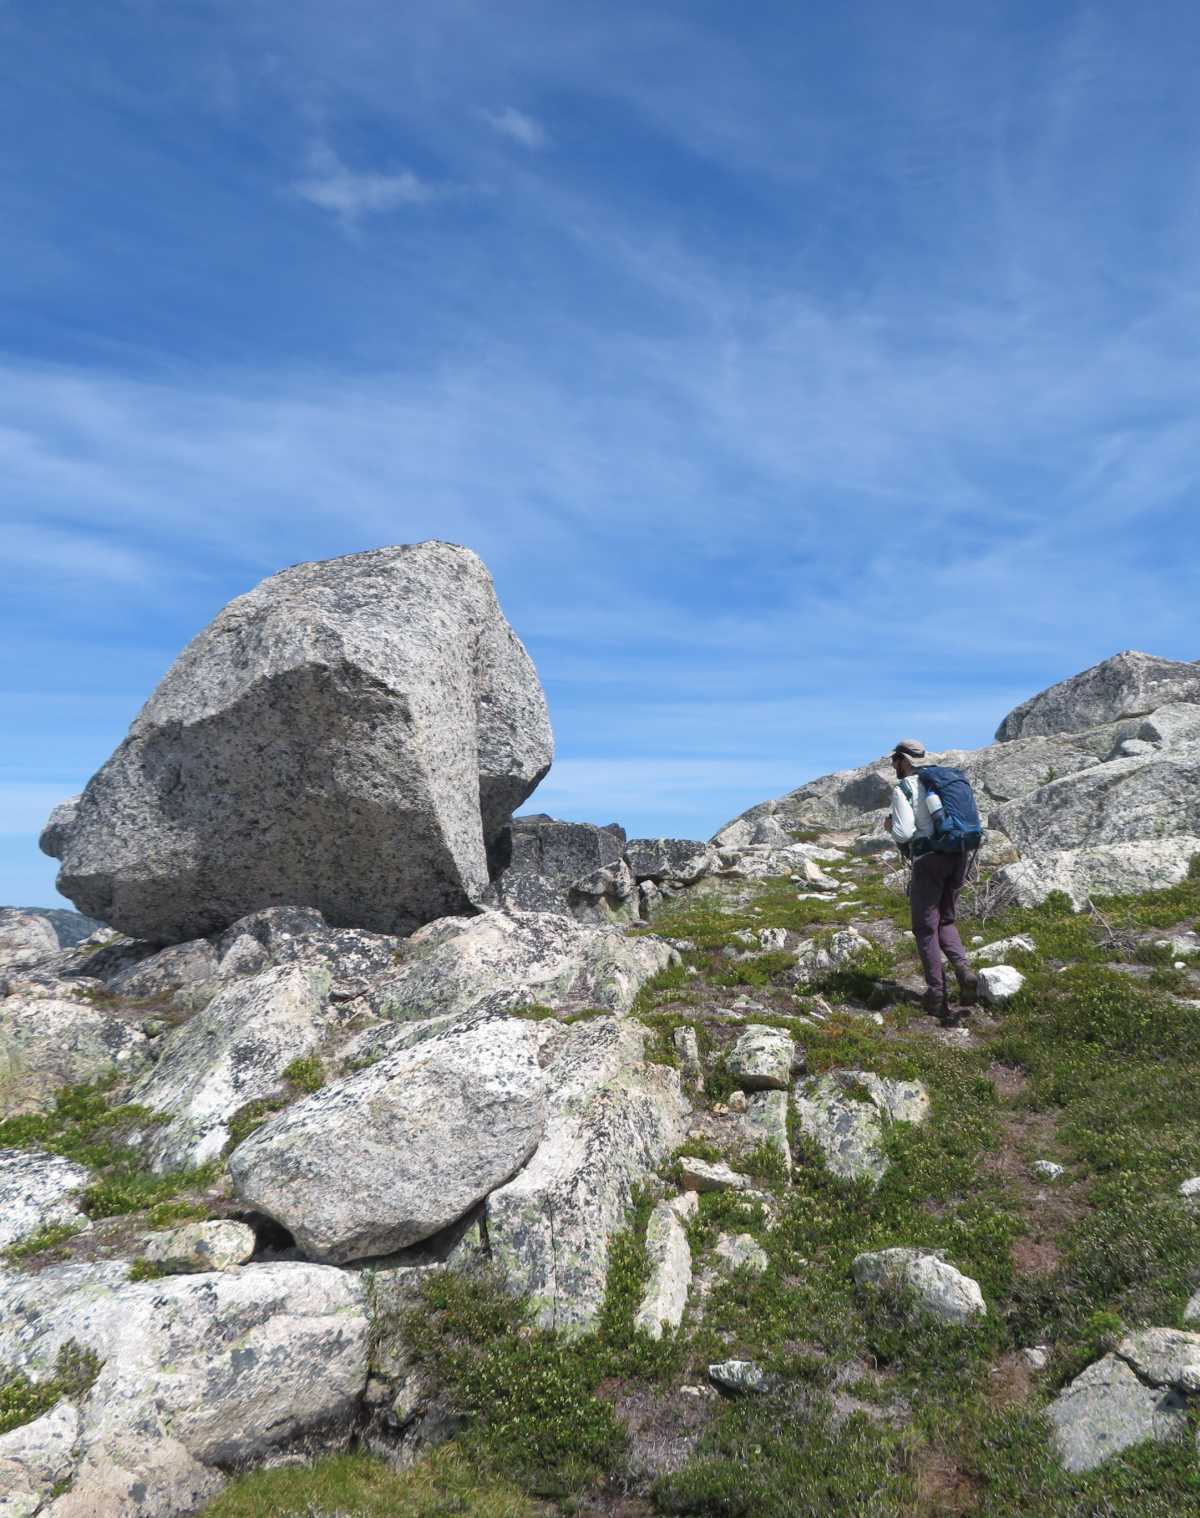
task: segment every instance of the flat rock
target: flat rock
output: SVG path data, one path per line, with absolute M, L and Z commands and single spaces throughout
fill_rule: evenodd
M 795 1110 L 800 1130 L 818 1145 L 831 1172 L 842 1180 L 862 1180 L 876 1186 L 888 1168 L 882 1142 L 887 1123 L 897 1121 L 923 1123 L 929 1115 L 929 1096 L 922 1083 L 883 1079 L 871 1072 L 840 1070 L 799 1082 L 795 1090 Z
M 49 1227 L 62 1226 L 82 1229 L 90 1226 L 89 1219 L 77 1207 L 79 1195 L 90 1184 L 91 1176 L 85 1168 L 63 1157 L 36 1150 L 0 1149 L 0 1249 L 6 1248 Z
M 626 1013 L 646 979 L 680 960 L 677 952 L 659 938 L 628 936 L 621 927 L 587 926 L 566 915 L 543 912 L 487 912 L 472 918 L 447 918 L 428 925 L 406 940 L 398 967 L 372 984 L 368 1000 L 377 1014 L 400 1020 L 446 1014 L 500 1013 L 538 1003 L 565 1012 L 595 1008 Z
M 901 1287 L 911 1291 L 919 1308 L 930 1315 L 950 1324 L 959 1325 L 967 1323 L 973 1317 L 985 1315 L 987 1310 L 978 1283 L 958 1271 L 942 1259 L 939 1252 L 910 1247 L 899 1247 L 861 1254 L 853 1262 L 853 1277 L 859 1286 L 874 1289 Z
M 651 1274 L 635 1317 L 635 1326 L 655 1339 L 661 1338 L 664 1330 L 678 1328 L 686 1308 L 692 1275 L 692 1261 L 685 1225 L 675 1198 L 656 1203 L 648 1222 L 645 1248 Z
M 1007 955 L 1016 952 L 1036 953 L 1036 942 L 1027 935 L 1015 935 L 980 946 L 972 951 L 972 957 L 977 961 L 985 964 L 1002 962 Z
M 1172 1388 L 1146 1385 L 1125 1360 L 1111 1353 L 1086 1368 L 1045 1408 L 1059 1456 L 1068 1471 L 1078 1474 L 1091 1470 L 1115 1453 L 1148 1440 L 1163 1441 L 1177 1436 L 1187 1424 L 1186 1398 Z
M 681 1026 L 672 1032 L 672 1042 L 678 1056 L 684 1083 L 688 1088 L 696 1092 L 703 1092 L 705 1083 L 703 1068 L 696 1029 L 690 1026 Z
M 1053 892 L 1064 892 L 1077 910 L 1086 905 L 1089 897 L 1125 894 L 1140 894 L 1173 886 L 1187 878 L 1191 861 L 1200 851 L 1200 831 L 1176 835 L 1045 852 L 1034 850 L 1017 862 L 998 869 L 994 878 L 997 884 L 1018 906 L 1037 906 Z
M 555 1040 L 545 1049 L 546 1115 L 544 1134 L 532 1159 L 515 1178 L 491 1194 L 486 1205 L 486 1227 L 493 1260 L 511 1289 L 532 1302 L 539 1323 L 573 1334 L 592 1327 L 604 1301 L 611 1236 L 625 1226 L 635 1187 L 652 1175 L 682 1140 L 689 1108 L 675 1069 L 645 1060 L 646 1029 L 637 1023 L 609 1017 L 550 1030 Z
M 239 1270 L 128 1283 L 111 1267 L 51 1267 L 37 1275 L 0 1274 L 0 1362 L 44 1378 L 62 1344 L 73 1339 L 97 1355 L 102 1365 L 92 1392 L 78 1407 L 79 1424 L 70 1459 L 71 1490 L 46 1509 L 53 1518 L 168 1518 L 192 1511 L 223 1484 L 218 1470 L 253 1463 L 306 1437 L 350 1432 L 367 1376 L 368 1327 L 360 1283 L 348 1272 L 306 1263 L 274 1263 Z
M 987 1006 L 1004 1006 L 1019 992 L 1025 980 L 1024 975 L 1012 966 L 1004 965 L 989 965 L 981 968 L 978 972 L 978 993 L 981 1001 Z
M 636 881 L 653 880 L 658 884 L 668 880 L 683 885 L 693 884 L 708 873 L 713 863 L 712 852 L 707 844 L 699 841 L 669 838 L 641 838 L 628 840 L 624 852 L 625 858 Z
M 832 971 L 851 962 L 871 949 L 871 941 L 852 927 L 847 927 L 805 943 L 796 950 L 796 968 L 793 973 L 796 984 L 806 985 L 818 980 Z
M 157 1171 L 190 1168 L 220 1156 L 228 1140 L 230 1119 L 246 1104 L 284 1092 L 283 1072 L 292 1061 L 314 1050 L 337 1024 L 324 1001 L 329 988 L 328 972 L 289 964 L 229 986 L 202 1011 L 162 1041 L 157 1065 L 134 1089 L 133 1100 L 167 1116 L 168 1121 L 147 1134 L 144 1144 Z
M 1185 1394 L 1200 1394 L 1200 1334 L 1163 1327 L 1151 1327 L 1130 1334 L 1118 1344 L 1115 1354 L 1132 1366 L 1140 1378 L 1157 1386 L 1170 1386 Z
M 143 1242 L 142 1257 L 149 1262 L 164 1265 L 175 1273 L 229 1270 L 248 1261 L 254 1253 L 256 1242 L 254 1230 L 232 1218 L 190 1223 L 147 1235 Z
M 149 1063 L 146 1037 L 135 1025 L 107 1012 L 72 989 L 70 996 L 50 994 L 43 988 L 32 986 L 14 991 L 0 1002 L 0 1117 L 50 1109 L 60 1088 L 116 1074 L 132 1079 Z
M 686 1189 L 697 1192 L 744 1189 L 750 1186 L 750 1178 L 735 1171 L 724 1162 L 712 1162 L 689 1156 L 682 1156 L 679 1160 L 682 1184 Z
M 73 1402 L 63 1399 L 38 1418 L 0 1434 L 0 1518 L 30 1518 L 43 1510 L 43 1505 L 58 1484 L 70 1478 L 75 1469 L 80 1423 L 79 1411 Z
M 468 909 L 489 886 L 489 854 L 513 813 L 549 769 L 553 746 L 544 695 L 528 655 L 500 611 L 489 575 L 476 554 L 450 543 L 430 542 L 380 549 L 286 569 L 232 602 L 182 652 L 132 724 L 128 736 L 87 786 L 70 816 L 57 814 L 42 842 L 62 860 L 58 886 L 82 911 L 137 937 L 163 943 L 205 937 L 260 907 L 286 902 L 317 907 L 335 925 L 404 934 L 424 922 Z
M 739 1118 L 749 1146 L 765 1145 L 776 1152 L 789 1174 L 793 1164 L 788 1129 L 788 1093 L 777 1090 L 751 1092 L 745 1099 L 745 1109 Z
M 1015 708 L 1000 723 L 995 736 L 1001 743 L 1025 736 L 1075 732 L 1150 712 L 1168 703 L 1200 701 L 1200 665 L 1161 658 L 1136 651 L 1125 651 L 1045 690 Z
M 774 1089 L 787 1091 L 791 1081 L 796 1054 L 796 1045 L 790 1036 L 783 1030 L 760 1024 L 749 1024 L 737 1040 L 729 1054 L 727 1064 L 730 1074 L 745 1091 Z
M 325 1087 L 269 1120 L 232 1153 L 229 1169 L 238 1195 L 245 1203 L 284 1224 L 307 1256 L 336 1263 L 390 1253 L 426 1239 L 459 1218 L 528 1162 L 544 1132 L 547 1081 L 539 1067 L 539 1025 L 525 1020 L 501 1018 L 446 1030 Z
M 989 825 L 1000 828 L 1021 852 L 1022 858 L 1065 850 L 1085 849 L 1091 851 L 1105 845 L 1145 842 L 1157 843 L 1168 837 L 1200 835 L 1200 751 L 1116 759 L 1060 778 L 991 812 Z
M 544 815 L 516 817 L 502 834 L 494 852 L 501 869 L 486 897 L 488 904 L 503 909 L 571 914 L 576 902 L 576 882 L 622 864 L 623 835 L 617 830 L 588 823 L 563 821 Z M 589 895 L 605 894 L 604 888 Z

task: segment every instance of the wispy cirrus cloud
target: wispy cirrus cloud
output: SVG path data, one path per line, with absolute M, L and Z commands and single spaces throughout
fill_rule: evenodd
M 294 181 L 291 188 L 296 195 L 323 210 L 333 213 L 345 224 L 355 225 L 364 217 L 394 211 L 402 207 L 425 205 L 436 197 L 438 190 L 407 169 L 389 172 L 351 170 L 328 144 L 318 144 L 309 151 L 306 175 Z
M 539 150 L 547 146 L 548 138 L 545 128 L 533 117 L 510 105 L 498 110 L 484 108 L 480 114 L 494 131 L 530 150 Z

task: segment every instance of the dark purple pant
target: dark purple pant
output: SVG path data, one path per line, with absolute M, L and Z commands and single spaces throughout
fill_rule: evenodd
M 946 854 L 928 853 L 914 860 L 910 895 L 911 921 L 928 989 L 941 994 L 945 988 L 942 953 L 961 971 L 967 972 L 969 965 L 956 925 L 957 898 L 964 882 L 969 856 L 965 854 Z

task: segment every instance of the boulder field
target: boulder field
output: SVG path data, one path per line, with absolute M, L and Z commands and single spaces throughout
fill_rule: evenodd
M 0 1432 L 0 1516 L 171 1518 L 201 1511 L 237 1470 L 371 1439 L 401 1460 L 457 1426 L 434 1413 L 436 1372 L 398 1328 L 434 1279 L 463 1277 L 523 1302 L 522 1345 L 548 1334 L 566 1357 L 623 1304 L 631 1332 L 668 1350 L 699 1325 L 723 1354 L 686 1387 L 688 1437 L 649 1469 L 666 1481 L 688 1465 L 725 1397 L 788 1408 L 789 1427 L 807 1427 L 818 1406 L 787 1401 L 802 1382 L 828 1388 L 834 1437 L 860 1413 L 885 1430 L 910 1414 L 890 1378 L 885 1314 L 986 1343 L 1007 1274 L 994 1264 L 1019 1226 L 965 1176 L 908 1197 L 905 1166 L 928 1178 L 986 1131 L 1006 1076 L 986 1061 L 985 1030 L 1051 983 L 1035 927 L 976 934 L 972 951 L 989 987 L 979 1032 L 912 1028 L 903 899 L 887 876 L 881 822 L 892 782 L 883 761 L 815 780 L 732 821 L 710 841 L 627 837 L 621 828 L 513 815 L 550 765 L 551 732 L 536 675 L 474 554 L 431 542 L 285 570 L 233 603 L 186 649 L 82 797 L 55 809 L 42 843 L 62 861 L 61 887 L 95 922 L 6 909 L 0 928 L 0 1371 L 60 1390 L 39 1413 Z M 1200 667 L 1127 652 L 1018 706 L 986 749 L 931 756 L 967 768 L 988 817 L 987 873 L 1009 904 L 1155 890 L 1183 881 L 1200 846 Z M 1148 1326 L 1122 1335 L 1046 1402 L 1050 1446 L 1064 1471 L 1081 1474 L 1131 1443 L 1178 1437 L 1200 1396 L 1200 1334 Z M 769 1292 L 761 1325 L 777 1361 L 801 1344 L 806 1369 L 793 1386 L 744 1356 L 756 1348 L 738 1308 Z M 1182 924 L 1167 944 L 1174 1008 L 1183 1010 L 1197 943 Z M 1011 1151 L 1029 1188 L 1074 1185 L 1064 1164 Z M 855 1313 L 878 1335 L 849 1350 Z M 1169 1202 L 1187 1220 L 1191 1193 Z

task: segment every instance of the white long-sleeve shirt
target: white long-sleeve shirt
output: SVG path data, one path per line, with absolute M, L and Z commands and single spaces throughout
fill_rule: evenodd
M 893 790 L 891 809 L 891 835 L 896 844 L 908 844 L 916 837 L 928 839 L 934 836 L 933 814 L 942 809 L 941 799 L 921 784 L 919 771 L 898 783 Z M 915 798 L 915 807 L 910 801 L 905 788 L 910 789 Z

